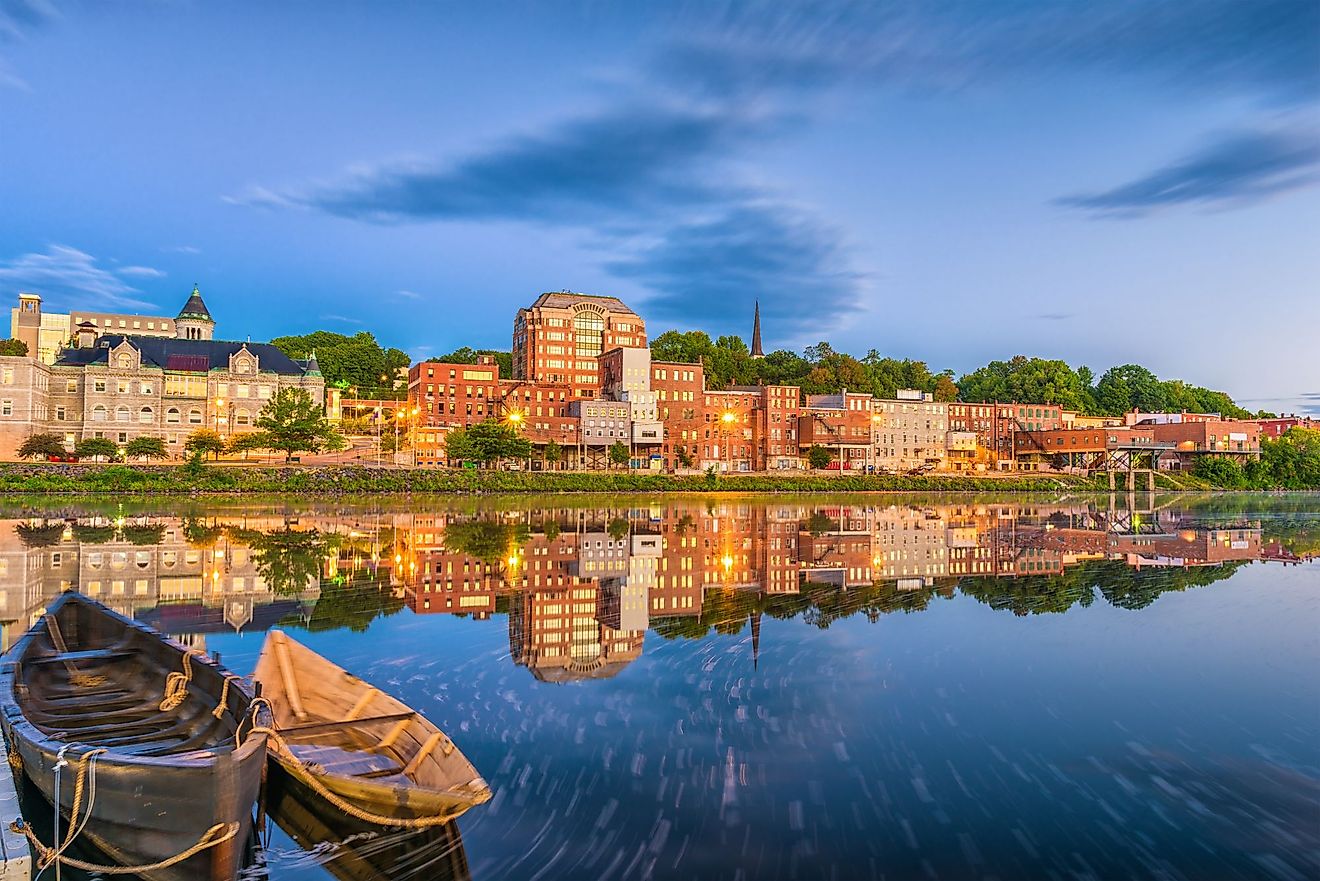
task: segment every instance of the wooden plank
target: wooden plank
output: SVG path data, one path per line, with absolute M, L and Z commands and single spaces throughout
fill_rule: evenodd
M 357 701 L 347 714 L 346 719 L 351 720 L 356 719 L 360 713 L 364 711 L 380 692 L 374 687 L 370 687 L 364 691 Z
M 401 712 L 354 719 L 336 720 L 330 720 L 306 723 L 279 728 L 279 732 L 283 735 L 299 735 L 323 731 L 331 731 L 346 728 L 360 727 L 371 724 L 411 719 L 417 715 L 414 711 Z
M 271 633 L 275 640 L 275 652 L 282 679 L 285 687 L 286 697 L 295 715 L 300 719 L 307 719 L 308 715 L 303 706 L 297 685 L 288 649 L 282 633 Z
M 436 731 L 427 739 L 418 752 L 409 762 L 405 768 L 403 774 L 407 777 L 411 777 L 429 755 L 444 736 L 441 732 Z

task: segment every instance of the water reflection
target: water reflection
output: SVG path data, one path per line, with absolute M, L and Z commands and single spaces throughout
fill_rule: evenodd
M 310 630 L 366 629 L 374 618 L 410 611 L 485 619 L 498 612 L 508 616 L 510 657 L 541 680 L 610 677 L 639 656 L 647 629 L 667 638 L 739 633 L 765 616 L 803 619 L 822 628 L 843 617 L 918 611 L 957 593 L 1018 615 L 1062 611 L 1101 600 L 1123 608 L 1143 608 L 1163 592 L 1213 584 L 1252 560 L 1294 565 L 1316 557 L 1319 532 L 1300 524 L 1166 503 L 1143 511 L 1086 502 L 967 504 L 784 503 L 714 499 L 634 506 L 528 508 L 517 511 L 354 512 L 112 515 L 66 511 L 0 522 L 0 600 L 5 648 L 61 590 L 81 590 L 125 614 L 204 646 L 207 633 L 261 631 L 278 623 Z
M 496 797 L 441 833 L 344 828 L 312 805 L 272 789 L 273 838 L 252 878 L 772 877 L 1313 877 L 1320 785 L 1314 629 L 1320 531 L 1317 498 L 1162 497 L 1144 509 L 1087 500 L 949 500 L 868 496 L 818 500 L 727 498 L 384 501 L 362 506 L 310 502 L 106 505 L 43 502 L 0 510 L 0 615 L 6 647 L 62 589 L 79 589 L 250 670 L 262 629 L 299 628 L 327 656 L 421 709 L 452 734 L 491 782 Z

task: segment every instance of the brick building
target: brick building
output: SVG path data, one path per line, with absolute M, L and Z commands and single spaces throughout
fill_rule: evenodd
M 530 307 L 519 310 L 514 320 L 513 337 L 513 379 L 568 386 L 573 397 L 596 397 L 601 385 L 598 358 L 608 350 L 620 347 L 645 348 L 647 344 L 645 325 L 641 317 L 617 298 L 565 292 L 543 293 Z

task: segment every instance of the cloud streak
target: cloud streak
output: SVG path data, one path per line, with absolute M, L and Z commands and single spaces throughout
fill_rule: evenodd
M 155 309 L 153 304 L 141 298 L 142 292 L 131 285 L 113 271 L 100 267 L 92 255 L 72 247 L 57 244 L 49 246 L 44 253 L 29 253 L 7 260 L 0 261 L 0 289 L 15 291 L 30 291 L 61 304 L 94 301 L 111 307 L 134 310 Z
M 1249 131 L 1220 136 L 1195 152 L 1139 178 L 1111 189 L 1093 193 L 1068 196 L 1057 200 L 1058 204 L 1107 217 L 1139 217 L 1167 207 L 1190 204 L 1213 205 L 1238 205 L 1251 203 L 1279 193 L 1312 185 L 1320 178 L 1320 140 L 1315 132 L 1289 131 Z

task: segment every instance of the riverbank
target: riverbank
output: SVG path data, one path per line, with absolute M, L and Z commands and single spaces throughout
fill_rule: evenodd
M 485 494 L 492 493 L 617 492 L 681 493 L 686 492 L 788 493 L 849 492 L 999 492 L 1108 491 L 1107 481 L 1090 480 L 1071 475 L 1018 474 L 1007 476 L 943 475 L 900 476 L 816 474 L 736 474 L 724 476 L 647 474 L 624 472 L 541 472 L 452 471 L 351 466 L 299 466 L 293 467 L 208 465 L 200 468 L 158 465 L 78 465 L 0 464 L 0 493 L 40 493 L 263 494 L 341 495 L 346 494 L 407 493 Z M 1188 477 L 1174 481 L 1161 474 L 1157 485 L 1163 490 L 1201 490 L 1214 488 Z

